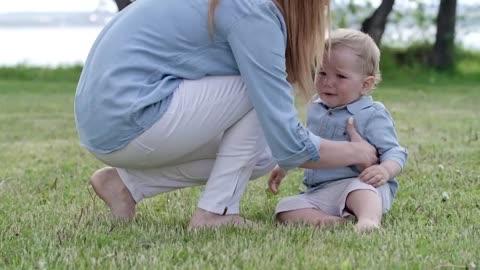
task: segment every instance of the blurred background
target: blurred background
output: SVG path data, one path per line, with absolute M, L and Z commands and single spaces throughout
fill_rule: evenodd
M 86 57 L 90 48 L 98 34 L 107 22 L 117 13 L 118 9 L 113 0 L 0 0 L 0 66 L 24 65 L 47 66 L 53 67 L 67 65 L 82 64 Z
M 347 27 L 360 29 L 372 35 L 379 45 L 408 53 L 397 53 L 395 57 L 401 62 L 414 60 L 442 69 L 454 66 L 455 50 L 480 51 L 480 0 L 374 0 L 368 1 L 338 0 L 333 2 L 332 10 L 335 27 Z M 51 67 L 81 65 L 96 37 L 106 23 L 122 9 L 129 4 L 129 0 L 0 0 L 0 66 L 32 66 Z

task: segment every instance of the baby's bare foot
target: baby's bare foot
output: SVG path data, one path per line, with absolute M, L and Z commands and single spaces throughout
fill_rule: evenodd
M 210 212 L 200 208 L 197 208 L 194 213 L 190 221 L 189 228 L 192 230 L 204 228 L 215 228 L 223 226 L 246 227 L 250 226 L 254 226 L 255 224 L 254 222 L 246 219 L 237 214 L 231 215 L 221 215 Z
M 91 184 L 96 193 L 109 207 L 114 217 L 122 219 L 130 219 L 134 217 L 136 204 L 130 192 L 122 181 L 115 168 L 107 167 L 96 171 L 91 177 Z
M 381 228 L 380 223 L 381 222 L 377 221 L 368 219 L 363 219 L 365 220 L 359 220 L 355 226 L 354 227 L 355 231 L 358 233 L 367 233 L 375 231 Z
M 314 224 L 315 226 L 322 227 L 333 226 L 342 224 L 348 221 L 348 219 L 342 217 L 332 216 L 326 216 L 322 217 L 315 219 Z

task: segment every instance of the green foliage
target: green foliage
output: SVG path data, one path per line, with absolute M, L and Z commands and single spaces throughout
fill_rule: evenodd
M 34 67 L 30 66 L 21 65 L 13 67 L 0 67 L 0 79 L 7 80 L 37 81 L 77 81 L 80 75 L 82 68 L 83 67 L 79 65 L 75 66 L 70 66 L 51 68 Z
M 359 4 L 358 1 L 348 0 L 344 0 L 333 3 L 332 10 L 333 28 L 351 28 L 349 27 L 359 28 L 364 19 L 371 15 L 374 9 L 369 0 L 365 3 Z
M 469 82 L 480 82 L 480 52 L 468 51 L 461 48 L 457 48 L 455 53 L 456 65 L 449 70 L 445 71 L 438 71 L 428 65 L 429 56 L 431 51 L 432 45 L 423 41 L 422 43 L 416 43 L 406 48 L 402 48 L 382 47 L 382 53 L 381 68 L 383 79 L 388 83 L 409 83 L 413 82 L 426 84 L 446 82 L 458 82 L 462 83 Z
M 460 74 L 462 74 L 468 77 L 474 78 L 480 81 L 480 52 L 476 52 L 468 50 L 460 49 L 456 50 L 457 63 L 456 64 L 456 71 Z
M 465 50 L 461 48 L 456 48 L 456 65 L 452 70 L 445 72 L 436 71 L 427 65 L 428 56 L 432 45 L 426 42 L 420 43 L 420 42 L 406 48 L 383 47 L 381 69 L 384 82 L 387 83 L 391 82 L 398 83 L 413 80 L 418 83 L 430 83 L 440 81 L 465 80 L 472 82 L 480 82 L 480 52 Z M 79 66 L 54 68 L 45 68 L 21 66 L 15 67 L 0 67 L 0 80 L 8 80 L 56 82 L 62 83 L 77 82 L 83 67 Z M 7 91 L 3 87 L 0 91 Z
M 401 1 L 397 0 L 394 5 L 392 10 L 388 17 L 388 22 L 386 26 L 386 31 L 382 39 L 382 44 L 386 44 L 405 47 L 413 45 L 420 42 L 434 42 L 436 31 L 436 19 L 440 1 L 415 0 Z M 381 1 L 365 1 L 339 0 L 334 2 L 332 7 L 333 21 L 333 28 L 341 27 L 346 28 L 360 29 L 362 22 L 372 14 L 379 5 Z M 456 22 L 456 36 L 461 37 L 473 31 L 477 31 L 480 20 L 479 11 L 480 6 L 471 4 L 465 9 L 466 4 L 458 3 Z
M 415 20 L 417 26 L 421 29 L 426 29 L 430 26 L 431 26 L 434 21 L 434 16 L 428 16 L 426 13 L 426 4 L 420 1 L 411 1 L 416 4 L 416 8 L 413 9 L 412 15 Z

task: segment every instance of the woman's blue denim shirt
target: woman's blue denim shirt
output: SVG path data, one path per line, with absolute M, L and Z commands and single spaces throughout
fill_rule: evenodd
M 374 102 L 371 96 L 365 96 L 357 101 L 345 106 L 334 108 L 328 108 L 319 98 L 315 97 L 313 102 L 309 107 L 307 115 L 307 127 L 313 133 L 323 138 L 338 141 L 350 141 L 349 135 L 346 131 L 346 125 L 349 117 L 353 117 L 355 126 L 361 137 L 377 148 L 379 155 L 380 162 L 391 160 L 397 162 L 403 170 L 406 163 L 408 154 L 406 149 L 399 144 L 396 133 L 393 120 L 391 116 L 382 103 L 378 102 Z M 309 190 L 319 188 L 325 184 L 334 181 L 353 177 L 357 177 L 360 173 L 356 166 L 345 167 L 329 169 L 309 169 L 305 170 L 303 182 Z M 387 181 L 394 195 L 398 187 L 398 182 L 394 179 Z
M 86 61 L 78 85 L 75 100 L 76 123 L 81 144 L 91 151 L 103 154 L 112 152 L 123 147 L 155 123 L 168 108 L 172 94 L 183 79 L 195 80 L 207 76 L 240 75 L 244 81 L 275 160 L 285 169 L 294 168 L 309 160 L 319 160 L 318 150 L 320 143 L 320 138 L 310 133 L 299 121 L 295 107 L 291 84 L 287 80 L 285 57 L 287 32 L 284 20 L 281 13 L 272 0 L 245 0 L 221 1 L 215 12 L 215 27 L 213 41 L 210 35 L 208 20 L 208 0 L 142 0 L 134 2 L 115 17 L 102 31 L 95 42 Z

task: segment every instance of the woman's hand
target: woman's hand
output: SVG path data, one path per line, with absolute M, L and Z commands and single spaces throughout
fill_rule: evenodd
M 347 131 L 351 139 L 352 144 L 354 147 L 354 152 L 358 161 L 354 164 L 359 167 L 360 171 L 362 171 L 366 168 L 370 166 L 374 165 L 378 163 L 378 158 L 376 148 L 363 139 L 358 133 L 355 128 L 353 122 L 353 117 L 350 117 L 347 122 Z
M 335 141 L 326 139 L 322 139 L 320 143 L 320 147 L 318 151 L 321 160 L 313 161 L 308 161 L 300 165 L 299 167 L 311 169 L 335 168 L 356 165 L 362 170 L 372 165 L 377 164 L 378 160 L 376 148 L 362 138 L 355 129 L 353 122 L 353 118 L 350 118 L 347 122 L 347 131 L 351 138 L 351 142 L 345 141 Z
M 277 165 L 272 171 L 269 178 L 268 183 L 269 190 L 273 193 L 276 194 L 278 193 L 278 188 L 281 183 L 281 182 L 286 175 L 287 175 L 287 171 L 281 168 Z

